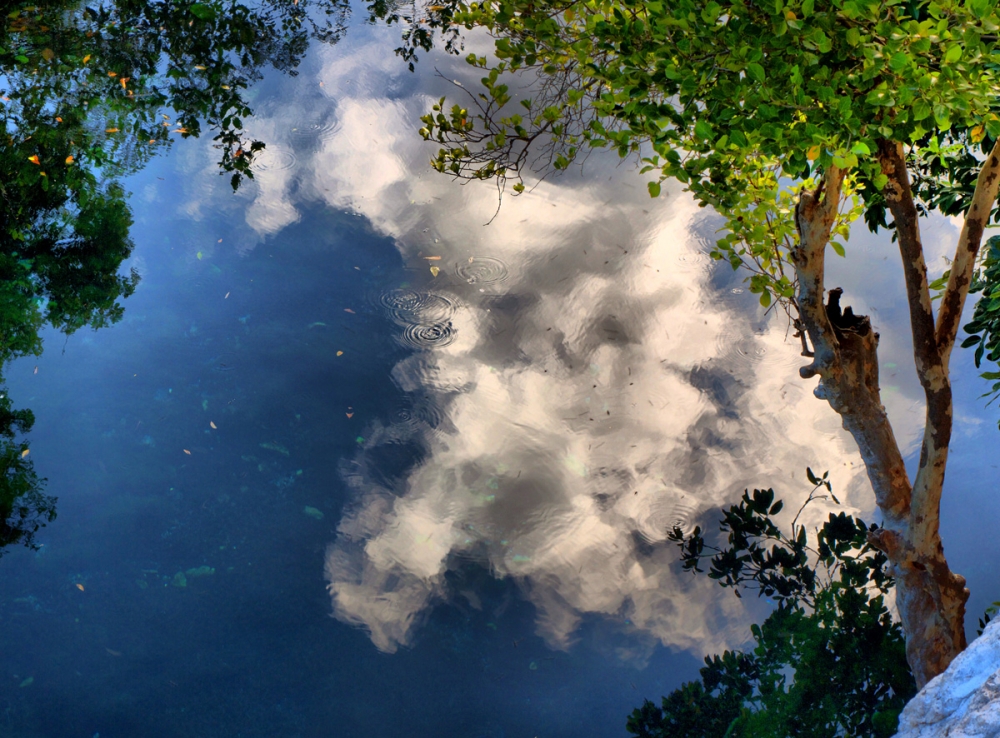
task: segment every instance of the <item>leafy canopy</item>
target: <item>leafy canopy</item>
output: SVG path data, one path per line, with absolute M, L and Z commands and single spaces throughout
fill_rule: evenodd
M 471 54 L 468 62 L 486 71 L 483 90 L 468 106 L 439 104 L 423 121 L 423 137 L 443 143 L 433 163 L 441 171 L 468 178 L 516 178 L 515 191 L 526 166 L 563 168 L 590 147 L 609 147 L 624 157 L 639 153 L 653 178 L 648 189 L 656 197 L 662 180 L 670 176 L 682 182 L 702 205 L 711 205 L 726 218 L 727 236 L 719 242 L 715 256 L 751 267 L 757 276 L 750 285 L 767 306 L 773 298 L 792 299 L 793 291 L 783 267 L 794 233 L 792 204 L 800 187 L 815 185 L 818 173 L 831 164 L 850 169 L 844 211 L 834 230 L 835 249 L 842 254 L 848 224 L 863 212 L 872 228 L 886 225 L 881 189 L 887 181 L 874 157 L 880 139 L 918 145 L 910 155 L 920 173 L 914 189 L 926 208 L 960 211 L 972 185 L 977 150 L 990 138 L 1000 136 L 995 93 L 1000 72 L 994 48 L 1000 17 L 990 0 L 901 2 L 890 0 L 774 0 L 769 3 L 611 0 L 600 2 L 499 0 L 492 2 L 454 2 L 440 8 L 448 23 L 488 29 L 496 37 L 494 62 Z M 526 72 L 539 80 L 514 107 L 514 73 Z
M 680 735 L 689 738 L 786 738 L 792 736 L 827 738 L 842 735 L 869 738 L 887 738 L 895 733 L 900 711 L 917 690 L 906 661 L 903 631 L 885 606 L 885 597 L 893 587 L 885 555 L 868 544 L 868 534 L 877 528 L 845 514 L 832 514 L 813 535 L 795 519 L 788 536 L 774 520 L 783 507 L 771 490 L 755 490 L 725 512 L 719 529 L 727 538 L 724 546 L 709 545 L 699 527 L 689 537 L 676 528 L 671 536 L 681 549 L 684 569 L 700 573 L 702 560 L 710 560 L 709 576 L 725 587 L 754 589 L 778 604 L 763 624 L 750 627 L 755 646 L 750 652 L 732 651 L 706 658 L 700 681 L 686 683 L 666 697 L 659 706 L 648 700 L 628 717 L 628 731 L 639 738 L 663 738 Z M 815 486 L 803 507 L 819 498 L 815 492 L 824 489 L 832 496 L 826 474 L 819 478 L 808 472 Z

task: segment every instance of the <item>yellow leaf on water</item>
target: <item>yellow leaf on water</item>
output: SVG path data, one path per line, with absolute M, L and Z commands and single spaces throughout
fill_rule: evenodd
M 108 76 L 112 78 L 117 76 L 117 73 L 112 71 L 110 71 L 109 73 L 108 71 Z
M 40 165 L 40 161 L 38 156 L 37 155 L 33 155 L 27 159 L 33 164 Z
M 83 64 L 87 64 L 91 57 L 92 56 L 88 54 L 83 57 L 82 62 Z
M 76 586 L 80 591 L 85 591 L 85 589 L 84 585 L 80 583 L 76 583 L 75 587 Z
M 210 422 L 210 427 L 213 429 L 217 429 L 217 427 L 215 423 L 211 421 Z
M 71 155 L 67 156 L 64 163 L 68 165 L 73 163 L 74 159 L 75 158 Z
M 106 133 L 116 133 L 120 130 L 116 127 L 106 128 Z
M 207 67 L 202 65 L 195 65 L 195 67 L 193 68 L 203 71 L 207 70 Z
M 342 356 L 344 352 L 342 351 L 337 351 L 335 355 L 339 357 Z
M 24 449 L 21 454 L 21 458 L 23 458 L 30 454 L 30 450 L 28 449 Z
M 352 418 L 354 414 L 353 412 L 347 412 L 345 414 L 348 419 Z
M 436 266 L 430 266 L 430 271 L 433 277 L 437 277 L 438 276 L 440 272 L 440 268 Z
M 125 89 L 128 81 L 130 81 L 130 78 L 126 77 L 124 77 L 120 79 L 120 83 L 123 89 Z
M 442 259 L 442 257 L 440 256 L 425 256 L 424 259 L 430 261 L 438 261 Z
M 63 121 L 63 119 L 62 118 L 57 116 L 55 119 L 58 122 L 62 123 Z
M 191 455 L 191 452 L 187 449 L 183 449 L 183 452 L 187 455 Z

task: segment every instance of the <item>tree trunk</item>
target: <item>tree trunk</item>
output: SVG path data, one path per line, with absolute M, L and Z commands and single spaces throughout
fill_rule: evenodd
M 939 511 L 952 424 L 952 397 L 948 366 L 982 233 L 1000 185 L 1000 142 L 983 165 L 958 246 L 936 326 L 934 320 L 916 212 L 900 143 L 881 141 L 878 160 L 889 181 L 883 191 L 894 218 L 906 281 L 917 372 L 925 392 L 927 412 L 918 473 L 912 485 L 879 394 L 877 337 L 867 316 L 855 316 L 850 308 L 840 308 L 840 289 L 832 289 L 824 302 L 824 253 L 839 208 L 844 171 L 829 167 L 816 191 L 802 191 L 796 212 L 799 241 L 791 253 L 798 279 L 796 302 L 801 322 L 813 347 L 813 362 L 799 371 L 804 378 L 820 377 L 815 396 L 828 401 L 858 444 L 883 518 L 883 528 L 871 537 L 871 543 L 887 553 L 896 581 L 896 604 L 907 637 L 907 659 L 919 688 L 946 669 L 951 660 L 965 648 L 964 615 L 968 594 L 964 579 L 949 570 L 939 534 Z

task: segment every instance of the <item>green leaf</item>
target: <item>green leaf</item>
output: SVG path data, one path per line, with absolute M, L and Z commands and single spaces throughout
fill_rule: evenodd
M 211 6 L 201 3 L 195 3 L 190 6 L 189 10 L 194 16 L 202 20 L 209 20 L 216 17 L 216 10 Z
M 962 47 L 957 44 L 950 46 L 945 55 L 944 62 L 949 64 L 957 62 L 962 56 Z
M 646 184 L 651 197 L 655 198 L 659 196 L 661 191 L 661 184 L 658 182 L 651 181 Z
M 747 65 L 747 72 L 750 77 L 759 83 L 763 84 L 765 81 L 765 70 L 761 64 L 753 62 Z
M 898 52 L 890 58 L 889 63 L 890 68 L 895 72 L 899 72 L 906 68 L 910 63 L 911 60 L 909 55 L 904 52 Z

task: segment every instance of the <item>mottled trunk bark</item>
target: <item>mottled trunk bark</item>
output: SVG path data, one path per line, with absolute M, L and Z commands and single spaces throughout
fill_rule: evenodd
M 820 376 L 815 395 L 828 401 L 858 444 L 883 517 L 883 527 L 871 542 L 887 553 L 895 573 L 897 606 L 906 635 L 908 661 L 919 687 L 941 672 L 965 648 L 964 617 L 968 594 L 964 579 L 949 570 L 939 534 L 940 502 L 952 425 L 952 399 L 948 365 L 984 227 L 997 195 L 1000 173 L 1000 142 L 984 164 L 958 245 L 936 325 L 934 320 L 916 212 L 901 145 L 887 141 L 880 144 L 879 161 L 889 181 L 883 191 L 894 218 L 906 281 L 916 366 L 928 405 L 919 468 L 912 486 L 879 393 L 877 338 L 866 316 L 855 316 L 850 308 L 840 309 L 840 289 L 830 291 L 829 301 L 825 301 L 824 268 L 825 249 L 839 208 L 844 171 L 831 166 L 816 191 L 802 191 L 796 213 L 799 241 L 792 254 L 798 278 L 797 304 L 799 317 L 813 346 L 813 362 L 799 371 L 804 378 Z

